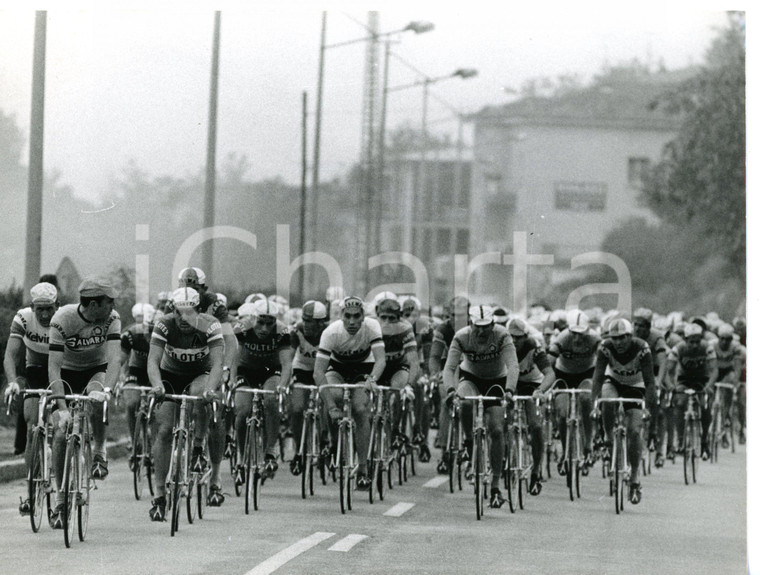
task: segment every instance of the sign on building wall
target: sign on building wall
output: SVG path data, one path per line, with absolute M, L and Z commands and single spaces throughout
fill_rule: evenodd
M 602 182 L 555 182 L 554 187 L 555 209 L 560 210 L 587 212 L 585 211 L 603 211 L 606 209 L 607 189 L 607 184 Z

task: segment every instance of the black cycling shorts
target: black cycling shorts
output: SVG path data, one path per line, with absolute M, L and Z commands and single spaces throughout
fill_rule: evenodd
M 279 368 L 267 367 L 253 369 L 241 366 L 238 369 L 238 378 L 242 377 L 245 382 L 243 385 L 253 388 L 258 389 L 262 388 L 265 382 L 270 378 L 274 376 L 280 376 L 281 372 Z
M 26 389 L 44 389 L 48 387 L 48 371 L 47 367 L 37 366 L 26 366 Z
M 136 384 L 140 386 L 150 386 L 147 370 L 147 368 L 141 368 L 130 366 L 128 369 L 128 373 L 130 377 L 136 378 Z
M 388 388 L 391 384 L 391 380 L 394 375 L 400 371 L 404 371 L 409 372 L 409 366 L 405 364 L 400 364 L 386 364 L 386 367 L 383 372 L 377 383 Z
M 102 373 L 103 377 L 98 380 L 104 385 L 105 377 L 105 373 L 107 369 L 107 364 L 103 364 L 98 366 L 80 371 L 61 368 L 61 377 L 69 386 L 72 394 L 82 394 L 85 390 L 91 379 L 97 374 Z
M 478 390 L 479 394 L 491 397 L 503 397 L 506 385 L 507 377 L 505 376 L 494 378 L 485 379 L 477 376 L 460 368 L 460 381 L 467 381 L 472 383 Z
M 294 382 L 303 384 L 308 385 L 315 385 L 313 371 L 309 371 L 301 369 L 293 369 L 293 376 Z
M 577 389 L 583 380 L 591 380 L 594 374 L 595 368 L 593 367 L 583 372 L 577 373 L 570 373 L 560 370 L 555 367 L 554 370 L 557 380 L 563 380 L 565 383 L 568 389 Z
M 518 381 L 516 388 L 516 395 L 531 395 L 539 388 L 540 384 L 539 382 Z
M 610 377 L 605 377 L 604 383 L 613 385 L 617 392 L 620 398 L 631 399 L 645 399 L 645 388 L 638 388 L 627 385 L 625 385 Z M 624 410 L 627 411 L 631 409 L 641 409 L 634 404 L 624 403 Z
M 345 383 L 358 383 L 364 381 L 365 377 L 371 373 L 374 367 L 374 363 L 367 363 L 345 364 L 335 362 L 331 360 L 327 370 L 327 372 L 333 371 L 341 375 Z
M 186 390 L 194 380 L 203 375 L 206 375 L 210 372 L 204 372 L 192 375 L 182 374 L 178 374 L 160 369 L 161 376 L 166 393 L 171 394 L 184 394 Z

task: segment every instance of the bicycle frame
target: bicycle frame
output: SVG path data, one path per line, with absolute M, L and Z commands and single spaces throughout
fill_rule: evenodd
M 568 394 L 570 398 L 570 406 L 567 418 L 567 429 L 563 455 L 568 487 L 571 501 L 581 497 L 581 487 L 580 483 L 581 469 L 581 456 L 583 448 L 578 410 L 577 395 L 591 393 L 591 389 L 579 389 L 558 388 L 554 390 L 554 394 Z
M 148 386 L 128 386 L 127 391 L 140 391 L 140 400 L 136 414 L 134 435 L 132 439 L 132 450 L 131 457 L 132 461 L 133 485 L 135 499 L 140 500 L 142 492 L 142 475 L 144 470 L 148 483 L 150 495 L 154 494 L 152 475 L 153 467 L 151 453 L 150 426 L 150 415 L 149 392 L 153 389 Z
M 689 477 L 688 470 L 690 464 L 691 466 L 692 481 L 696 484 L 696 473 L 702 448 L 701 441 L 702 430 L 701 427 L 701 416 L 697 393 L 695 390 L 686 388 L 683 392 L 687 397 L 687 405 L 684 415 L 684 434 L 683 438 L 684 448 L 684 476 L 685 484 L 689 485 Z
M 309 392 L 309 397 L 307 407 L 304 413 L 298 456 L 301 463 L 302 485 L 302 498 L 306 500 L 307 490 L 310 495 L 314 496 L 313 468 L 320 455 L 319 418 L 319 400 L 318 386 L 299 383 L 294 383 L 292 388 L 305 390 Z
M 528 435 L 527 418 L 525 410 L 534 397 L 526 395 L 513 395 L 514 406 L 511 411 L 513 416 L 508 435 L 507 449 L 515 449 L 515 454 L 508 453 L 506 458 L 507 464 L 506 474 L 515 474 L 518 500 L 520 509 L 524 509 L 525 496 L 528 490 L 534 463 L 530 441 Z M 514 484 L 511 477 L 505 476 L 505 480 L 507 484 L 510 509 L 513 513 L 515 508 L 513 490 Z M 515 463 L 516 467 L 512 469 L 511 463 Z M 541 411 L 536 407 L 537 416 Z
M 384 500 L 384 491 L 383 474 L 387 472 L 387 486 L 392 489 L 392 464 L 394 455 L 388 444 L 388 436 L 390 417 L 390 400 L 385 398 L 386 394 L 400 391 L 389 387 L 378 386 L 376 393 L 371 395 L 371 417 L 369 453 L 369 462 L 370 468 L 368 473 L 372 482 L 369 491 L 369 502 L 374 503 L 374 486 L 376 485 L 380 500 Z
M 47 389 L 22 390 L 22 398 L 39 397 L 37 418 L 32 430 L 31 458 L 28 473 L 28 490 L 30 510 L 30 521 L 33 532 L 38 532 L 41 524 L 43 505 L 43 495 L 47 507 L 48 517 L 52 511 L 50 499 L 53 488 L 51 481 L 51 469 L 53 428 L 49 412 L 52 407 L 47 398 L 52 394 L 52 390 Z

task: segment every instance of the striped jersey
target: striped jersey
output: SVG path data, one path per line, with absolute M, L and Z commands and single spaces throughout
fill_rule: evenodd
M 396 322 L 382 322 L 380 323 L 386 356 L 386 366 L 397 366 L 408 363 L 405 359 L 405 354 L 411 350 L 417 350 L 417 343 L 412 325 L 403 319 Z
M 317 357 L 322 357 L 338 363 L 347 364 L 374 363 L 374 356 L 371 349 L 377 348 L 384 349 L 384 345 L 380 323 L 374 318 L 365 317 L 362 325 L 355 335 L 351 335 L 346 331 L 343 321 L 335 321 L 326 328 L 321 336 L 317 353 Z
M 111 341 L 119 341 L 121 328 L 120 315 L 113 309 L 108 318 L 102 323 L 89 322 L 81 313 L 79 304 L 74 303 L 63 306 L 57 310 L 51 320 L 49 335 L 49 352 L 63 352 L 62 368 L 77 371 L 83 371 L 107 363 L 107 349 L 106 342 Z
M 196 327 L 192 332 L 186 333 L 181 331 L 175 315 L 171 313 L 162 317 L 156 321 L 151 338 L 151 344 L 160 347 L 163 351 L 160 365 L 160 369 L 179 375 L 199 375 L 210 370 L 211 365 L 210 356 L 210 349 L 218 347 L 224 348 L 221 325 L 217 319 L 210 315 L 202 313 L 198 314 Z
M 38 321 L 31 307 L 27 307 L 18 311 L 14 317 L 11 325 L 9 337 L 21 338 L 26 348 L 25 355 L 26 366 L 47 367 L 48 363 L 49 327 L 43 327 Z
M 568 329 L 564 329 L 552 342 L 547 353 L 557 358 L 555 368 L 566 373 L 577 374 L 585 372 L 593 368 L 595 364 L 597 350 L 601 340 L 600 336 L 589 330 L 579 342 L 574 342 L 573 333 Z
M 493 379 L 506 376 L 508 371 L 508 366 L 502 358 L 502 354 L 505 349 L 511 348 L 512 353 L 507 355 L 507 361 L 517 361 L 514 345 L 512 338 L 504 327 L 500 325 L 494 325 L 488 339 L 483 343 L 479 343 L 473 334 L 471 325 L 458 330 L 452 340 L 447 359 L 447 364 L 460 365 L 461 369 L 470 373 L 477 377 L 485 379 Z
M 605 370 L 605 376 L 610 377 L 621 384 L 639 388 L 645 388 L 642 367 L 642 361 L 647 357 L 651 357 L 651 351 L 647 342 L 634 336 L 630 348 L 623 355 L 617 352 L 611 339 L 604 340 L 599 348 L 599 353 L 607 359 L 607 366 Z
M 234 332 L 239 344 L 239 365 L 247 369 L 274 368 L 279 368 L 281 365 L 279 357 L 279 351 L 290 348 L 290 340 L 287 326 L 278 320 L 276 321 L 275 328 L 266 338 L 260 338 L 253 328 L 254 322 L 252 318 L 246 317 L 241 321 L 237 322 L 233 328 Z

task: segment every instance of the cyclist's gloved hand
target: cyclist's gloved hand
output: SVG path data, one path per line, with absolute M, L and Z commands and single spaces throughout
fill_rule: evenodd
M 8 384 L 4 393 L 4 396 L 6 400 L 13 395 L 19 393 L 20 388 L 17 382 L 13 381 Z
M 65 432 L 71 421 L 71 415 L 68 409 L 58 409 L 59 419 L 58 423 L 60 428 Z
M 163 386 L 154 386 L 149 393 L 155 397 L 156 402 L 158 402 L 162 401 L 165 395 L 165 390 Z
M 109 398 L 109 394 L 104 390 L 90 390 L 87 395 L 91 398 L 96 401 L 103 402 L 107 401 Z

